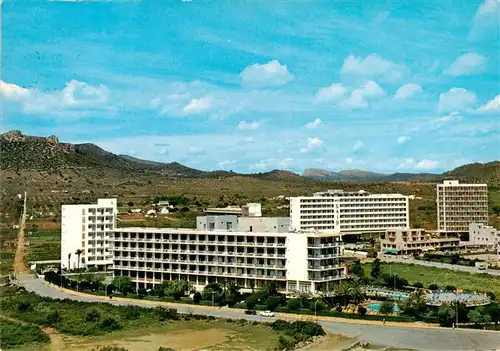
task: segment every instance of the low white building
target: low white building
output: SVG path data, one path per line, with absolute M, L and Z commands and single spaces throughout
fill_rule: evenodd
M 484 247 L 489 248 L 495 251 L 500 259 L 500 230 L 496 229 L 491 226 L 486 225 L 481 223 L 469 223 L 469 240 L 460 242 L 460 246 L 473 246 Z
M 93 266 L 107 266 L 112 264 L 112 253 L 109 249 L 109 236 L 111 232 L 115 227 L 117 208 L 117 199 L 98 199 L 97 204 L 62 205 L 61 214 L 61 264 L 64 269 L 72 269 Z M 77 255 L 80 249 L 82 254 Z
M 450 237 L 436 233 L 432 233 L 428 232 L 423 229 L 414 229 L 406 228 L 404 229 L 394 229 L 388 230 L 380 235 L 379 239 L 380 243 L 380 252 L 384 254 L 405 255 L 412 255 L 424 252 L 437 250 L 438 251 L 453 251 L 459 248 L 459 237 Z

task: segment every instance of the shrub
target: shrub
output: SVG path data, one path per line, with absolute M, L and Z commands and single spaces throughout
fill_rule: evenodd
M 138 289 L 137 293 L 139 298 L 141 299 L 148 295 L 148 293 L 146 289 L 145 288 L 141 288 L 139 289 Z
M 340 305 L 335 308 L 336 312 L 337 312 L 341 313 L 342 312 L 342 308 Z
M 357 312 L 359 314 L 363 316 L 366 315 L 367 311 L 367 310 L 364 306 L 360 305 L 358 305 Z
M 248 309 L 254 309 L 255 305 L 257 304 L 258 300 L 256 295 L 252 294 L 253 295 L 248 296 L 246 300 L 245 299 L 245 303 Z
M 447 285 L 445 288 L 446 291 L 452 291 L 456 290 L 456 287 L 452 285 Z
M 120 347 L 116 345 L 105 345 L 107 346 L 102 346 L 95 348 L 94 348 L 90 351 L 128 351 L 128 349 L 121 347 Z
M 429 287 L 429 289 L 435 291 L 435 290 L 439 290 L 439 286 L 436 284 L 430 284 Z
M 61 321 L 61 317 L 58 311 L 56 310 L 49 312 L 45 317 L 43 322 L 45 325 L 52 326 L 60 322 Z
M 415 282 L 414 284 L 413 282 L 413 286 L 417 288 L 422 288 L 424 287 L 423 283 L 419 282 Z
M 290 311 L 294 311 L 298 310 L 301 306 L 301 304 L 300 300 L 296 299 L 289 299 L 287 302 L 287 306 Z
M 121 327 L 117 320 L 111 317 L 107 317 L 109 318 L 104 319 L 101 324 L 101 328 L 107 331 L 111 331 L 120 329 Z
M 139 318 L 141 314 L 141 310 L 139 307 L 135 306 L 126 306 L 125 308 L 124 315 L 126 319 L 130 320 L 134 320 Z
M 94 308 L 86 314 L 85 320 L 88 322 L 97 322 L 100 320 L 101 316 L 98 310 Z
M 196 292 L 193 297 L 193 301 L 195 304 L 199 304 L 202 298 L 202 297 L 201 293 L 197 292 Z
M 171 320 L 178 320 L 179 318 L 178 314 L 176 309 L 167 308 L 163 307 L 157 307 L 154 309 L 155 313 L 160 321 Z
M 35 344 L 49 343 L 50 339 L 39 327 L 33 326 L 23 325 L 13 322 L 5 320 L 2 320 L 0 324 L 0 349 L 6 349 L 23 346 L 24 345 L 31 347 Z
M 393 302 L 389 301 L 383 301 L 380 307 L 380 313 L 383 314 L 390 314 L 393 312 L 394 304 Z
M 277 308 L 279 304 L 281 299 L 277 296 L 271 296 L 267 299 L 266 304 L 266 306 L 268 310 L 273 311 Z

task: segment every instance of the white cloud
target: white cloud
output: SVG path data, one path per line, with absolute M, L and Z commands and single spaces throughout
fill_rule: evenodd
M 112 110 L 107 104 L 109 100 L 110 90 L 104 85 L 94 86 L 71 79 L 62 90 L 45 93 L 36 89 L 28 89 L 20 87 L 16 85 L 0 81 L 0 90 L 2 95 L 8 100 L 20 104 L 22 111 L 27 114 L 60 115 L 67 117 L 79 117 L 87 115 L 91 111 L 99 110 L 105 112 L 112 112 Z
M 412 158 L 404 158 L 406 159 L 397 160 L 398 164 L 395 169 L 402 170 L 429 170 L 436 169 L 439 164 L 439 162 L 434 160 L 425 159 L 418 161 Z
M 364 145 L 363 141 L 359 140 L 358 141 L 357 140 L 353 146 L 353 152 L 357 152 L 360 151 L 365 148 L 365 143 Z
M 470 31 L 467 39 L 474 40 L 479 39 L 484 36 L 488 33 L 491 32 L 490 27 L 498 27 L 495 29 L 493 29 L 498 31 L 500 11 L 500 1 L 496 0 L 485 0 L 478 8 Z
M 315 120 L 306 124 L 306 128 L 309 129 L 313 129 L 317 127 L 322 123 L 321 119 L 317 118 Z
M 237 129 L 242 130 L 254 130 L 259 128 L 262 124 L 262 123 L 258 121 L 248 122 L 244 121 L 240 121 L 237 127 Z
M 191 154 L 198 154 L 202 153 L 203 150 L 199 147 L 195 146 L 191 146 L 190 148 L 189 146 L 188 153 Z
M 203 112 L 211 108 L 212 106 L 213 100 L 211 97 L 207 96 L 208 97 L 197 98 L 191 99 L 188 103 L 183 109 L 183 112 L 187 114 L 198 114 Z
M 459 76 L 470 75 L 479 73 L 483 72 L 486 66 L 487 59 L 483 55 L 476 53 L 467 53 L 460 56 L 446 69 L 444 73 L 448 75 L 455 76 Z
M 397 143 L 400 144 L 402 144 L 410 140 L 412 138 L 408 136 L 399 136 L 397 139 Z
M 320 88 L 316 94 L 316 100 L 320 102 L 335 101 L 341 98 L 347 93 L 348 89 L 341 83 L 334 83 L 327 87 Z
M 438 166 L 439 162 L 434 160 L 432 160 L 424 159 L 417 163 L 415 167 L 417 169 L 423 170 L 434 169 Z
M 293 75 L 288 70 L 286 65 L 282 65 L 278 60 L 273 60 L 265 64 L 259 64 L 257 63 L 247 67 L 240 73 L 241 81 L 243 85 L 258 87 L 275 86 L 283 85 L 293 80 Z
M 497 96 L 488 102 L 484 105 L 478 108 L 477 112 L 484 113 L 500 113 L 500 95 L 497 95 Z
M 417 84 L 412 83 L 408 83 L 400 87 L 396 92 L 393 97 L 394 100 L 404 100 L 410 98 L 416 94 L 420 93 L 423 91 L 421 86 Z
M 234 160 L 225 160 L 217 163 L 217 166 L 221 169 L 226 169 L 230 167 L 235 165 L 238 162 Z
M 308 137 L 308 142 L 306 147 L 300 149 L 301 154 L 302 153 L 306 153 L 321 146 L 323 142 L 323 141 L 318 138 L 314 137 Z
M 368 99 L 371 99 L 382 96 L 386 93 L 384 91 L 375 81 L 368 81 L 359 88 L 353 90 L 350 95 L 348 99 L 342 102 L 342 106 L 347 108 L 358 109 L 363 109 L 368 107 Z
M 355 160 L 351 157 L 349 157 L 345 159 L 345 163 L 350 164 L 352 164 L 354 161 Z
M 286 157 L 282 159 L 276 158 L 270 158 L 262 160 L 257 163 L 253 164 L 249 166 L 250 169 L 261 170 L 283 169 L 287 169 L 294 163 L 294 159 L 289 157 Z
M 396 64 L 375 54 L 372 54 L 363 59 L 363 58 L 351 55 L 346 58 L 340 72 L 345 75 L 352 75 L 366 77 L 383 77 L 390 80 L 397 80 L 402 78 L 405 71 L 405 65 Z
M 471 107 L 476 104 L 477 98 L 474 93 L 462 88 L 451 88 L 448 92 L 440 94 L 439 101 L 439 105 L 438 105 L 440 113 L 444 113 L 452 111 L 462 111 L 467 109 Z
M 441 126 L 444 124 L 450 123 L 451 122 L 458 121 L 462 120 L 462 117 L 459 112 L 454 111 L 447 115 L 436 119 L 435 123 Z
M 12 100 L 19 100 L 29 96 L 31 91 L 28 89 L 18 86 L 14 84 L 7 83 L 3 81 L 0 80 L 0 91 L 3 96 L 7 99 Z

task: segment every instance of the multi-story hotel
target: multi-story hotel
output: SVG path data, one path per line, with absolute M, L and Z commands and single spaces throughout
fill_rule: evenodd
M 115 276 L 130 276 L 137 286 L 149 288 L 165 280 L 178 279 L 185 279 L 197 289 L 201 289 L 209 283 L 231 281 L 243 288 L 260 288 L 268 281 L 275 280 L 280 290 L 310 292 L 331 290 L 344 276 L 345 267 L 338 262 L 341 255 L 342 240 L 340 235 L 325 234 L 289 233 L 289 218 L 238 217 L 231 215 L 197 217 L 197 229 L 147 228 L 116 228 L 110 239 L 113 246 L 113 267 Z
M 486 184 L 461 184 L 455 180 L 446 180 L 441 184 L 437 184 L 437 213 L 438 229 L 440 232 L 453 233 L 467 233 L 469 229 L 469 224 L 474 222 L 477 223 L 488 224 L 488 192 Z
M 63 268 L 68 269 L 91 266 L 106 266 L 113 264 L 112 253 L 109 249 L 109 245 L 108 238 L 110 233 L 115 227 L 117 208 L 117 199 L 98 199 L 97 204 L 71 205 L 62 205 L 61 216 L 61 264 Z M 82 254 L 78 255 L 79 250 Z
M 343 243 L 340 235 L 336 233 L 314 233 L 290 232 L 290 217 L 260 217 L 260 205 L 251 204 L 253 210 L 244 212 L 242 217 L 234 215 L 197 216 L 197 229 L 165 228 L 115 228 L 116 199 L 99 199 L 97 205 L 64 205 L 62 211 L 62 237 L 61 260 L 64 267 L 68 267 L 66 258 L 72 253 L 69 265 L 73 268 L 77 267 L 76 249 L 83 250 L 80 267 L 96 265 L 111 265 L 115 276 L 130 276 L 137 288 L 144 287 L 149 288 L 166 280 L 185 279 L 199 290 L 209 283 L 231 281 L 241 287 L 250 289 L 262 287 L 267 281 L 276 280 L 279 290 L 308 292 L 329 291 L 345 276 L 345 266 L 340 263 Z
M 292 230 L 303 231 L 326 231 L 346 234 L 351 233 L 381 232 L 390 229 L 404 228 L 409 227 L 409 202 L 408 197 L 400 194 L 371 194 L 362 190 L 358 192 L 345 192 L 341 190 L 329 190 L 325 192 L 315 193 L 311 196 L 290 198 L 290 213 Z
M 380 252 L 387 254 L 399 254 L 403 255 L 410 254 L 419 254 L 426 251 L 438 250 L 441 251 L 451 251 L 456 250 L 459 246 L 459 238 L 455 237 L 448 237 L 445 235 L 440 235 L 436 233 L 432 234 L 427 232 L 423 229 L 407 229 L 388 230 L 380 235 Z

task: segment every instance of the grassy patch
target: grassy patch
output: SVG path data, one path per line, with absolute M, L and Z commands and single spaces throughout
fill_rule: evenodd
M 253 349 L 274 349 L 282 346 L 284 338 L 290 337 L 287 346 L 292 346 L 297 342 L 305 340 L 312 336 L 311 331 L 318 333 L 324 329 L 314 323 L 304 322 L 293 324 L 288 328 L 274 328 L 272 324 L 248 321 L 244 319 L 236 320 L 217 318 L 203 315 L 187 314 L 178 314 L 175 309 L 159 308 L 144 308 L 133 306 L 115 306 L 104 303 L 86 303 L 68 300 L 55 300 L 44 298 L 32 293 L 18 292 L 13 290 L 6 293 L 0 303 L 0 309 L 4 315 L 37 325 L 49 326 L 69 336 L 74 343 L 79 343 L 109 341 L 154 334 L 169 333 L 179 333 L 186 330 L 194 333 L 204 330 L 225 330 L 227 337 L 217 343 L 218 347 L 221 342 L 224 350 Z M 300 327 L 301 338 L 290 334 L 290 327 Z
M 500 296 L 500 277 L 497 277 L 485 274 L 475 274 L 467 272 L 455 271 L 446 269 L 422 266 L 411 264 L 394 263 L 390 264 L 382 263 L 381 268 L 382 274 L 390 272 L 408 280 L 410 284 L 417 282 L 422 282 L 426 288 L 433 283 L 443 288 L 447 285 L 451 285 L 466 290 L 473 290 L 483 292 L 492 291 L 496 296 Z M 367 275 L 369 275 L 370 269 L 370 265 L 366 263 L 363 267 Z
M 60 251 L 61 247 L 60 240 L 60 232 L 37 230 L 26 230 L 26 242 L 29 242 L 29 245 L 25 246 L 25 254 L 24 258 L 25 264 L 32 261 L 51 260 L 56 260 L 60 258 Z
M 0 347 L 4 349 L 16 347 L 35 347 L 50 342 L 50 338 L 37 326 L 30 326 L 24 325 L 3 319 L 0 319 Z

